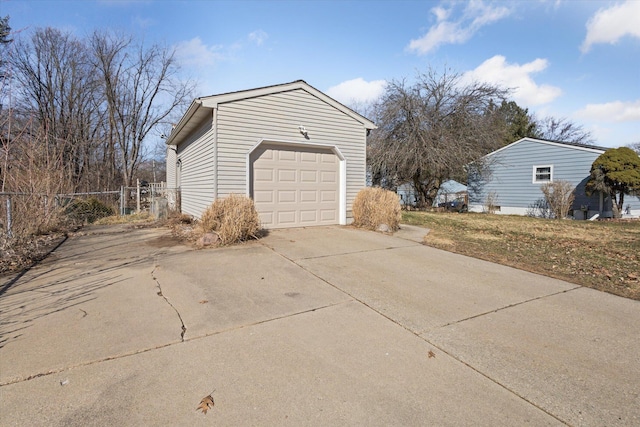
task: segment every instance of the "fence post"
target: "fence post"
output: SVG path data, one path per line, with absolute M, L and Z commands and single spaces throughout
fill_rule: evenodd
M 6 199 L 7 221 L 7 235 L 10 239 L 12 236 L 12 215 L 11 217 L 12 211 L 12 207 L 11 196 L 8 196 L 7 201 Z
M 141 180 L 137 179 L 136 194 L 136 213 L 139 214 L 140 212 L 140 181 Z
M 125 212 L 124 211 L 125 208 L 124 203 L 124 188 L 125 187 L 121 186 L 120 193 L 120 215 L 123 216 Z

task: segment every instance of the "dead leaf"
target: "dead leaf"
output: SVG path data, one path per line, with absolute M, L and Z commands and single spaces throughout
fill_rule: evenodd
M 209 409 L 213 408 L 214 404 L 214 400 L 210 394 L 202 399 L 199 405 L 196 409 L 196 411 L 201 410 L 205 415 Z
M 428 354 L 428 358 L 435 358 L 436 356 L 434 352 L 430 350 L 429 350 Z

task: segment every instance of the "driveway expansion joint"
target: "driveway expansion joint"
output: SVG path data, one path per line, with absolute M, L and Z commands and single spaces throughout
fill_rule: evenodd
M 359 303 L 396 325 L 412 334 L 421 340 L 477 373 L 478 374 L 525 402 L 541 411 L 566 426 L 571 426 L 567 422 L 509 387 L 493 378 L 488 374 L 471 365 L 460 358 L 432 342 L 418 332 L 410 328 L 366 303 L 364 300 L 360 299 L 322 277 L 314 273 L 298 263 L 297 261 L 311 258 L 304 258 L 297 260 L 292 259 L 281 253 L 271 246 L 264 245 L 282 257 L 325 283 L 348 296 Z M 459 321 L 460 322 L 522 304 L 551 296 L 569 292 L 583 287 L 578 285 L 575 287 L 555 293 L 541 296 L 484 313 Z M 374 250 L 369 251 L 361 251 L 356 253 L 374 252 Z M 389 249 L 379 249 L 383 251 Z M 453 321 L 451 324 L 458 323 Z M 322 256 L 317 258 L 327 257 Z
M 153 347 L 136 350 L 121 354 L 104 357 L 99 359 L 91 360 L 50 370 L 45 372 L 41 372 L 24 377 L 15 377 L 0 383 L 0 387 L 28 381 L 38 378 L 51 375 L 56 374 L 70 370 L 105 362 L 121 359 L 127 357 L 134 356 L 151 351 L 160 349 L 181 343 L 180 341 L 176 342 L 175 341 Z
M 577 284 L 575 287 L 552 293 L 539 296 L 525 300 L 515 303 L 510 304 L 502 307 L 478 314 L 462 319 L 456 320 L 442 325 L 427 329 L 417 332 L 418 336 L 424 334 L 436 329 L 444 328 L 449 326 L 454 325 L 495 313 L 525 304 L 536 301 L 577 290 L 583 287 Z
M 299 266 L 298 261 L 310 260 L 343 256 L 347 255 L 369 253 L 392 250 L 401 249 L 409 247 L 419 246 L 420 244 L 415 243 L 404 246 L 397 246 L 380 248 L 363 250 L 358 250 L 350 251 L 342 253 L 335 253 L 324 255 L 312 256 L 293 259 L 286 256 L 281 253 L 274 247 L 262 242 L 260 242 L 263 246 L 275 252 L 281 256 Z

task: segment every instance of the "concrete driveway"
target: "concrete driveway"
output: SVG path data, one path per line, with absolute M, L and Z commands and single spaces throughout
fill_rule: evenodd
M 5 278 L 0 287 L 0 426 L 203 425 L 578 425 L 640 426 L 640 303 L 553 279 L 430 248 L 419 243 L 425 231 L 407 226 L 394 237 L 340 226 L 273 231 L 261 241 L 224 249 L 195 250 L 174 243 L 163 229 L 133 229 L 118 227 L 90 228 L 62 244 L 47 260 L 20 277 Z M 205 415 L 195 410 L 201 399 L 212 391 L 216 406 Z

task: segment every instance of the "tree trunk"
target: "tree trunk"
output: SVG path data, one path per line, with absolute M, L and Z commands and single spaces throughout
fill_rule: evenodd
M 614 193 L 611 194 L 612 204 L 613 217 L 616 218 L 621 218 L 622 216 L 623 207 L 624 201 L 624 193 L 620 191 L 618 198 L 616 198 L 616 194 Z

